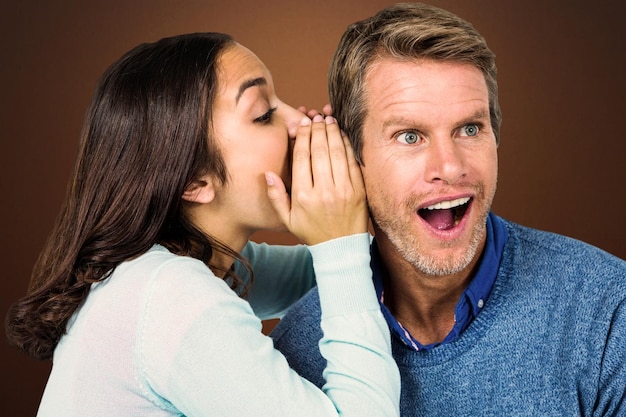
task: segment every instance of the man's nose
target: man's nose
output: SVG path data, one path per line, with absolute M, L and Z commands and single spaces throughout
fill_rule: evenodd
M 435 182 L 440 181 L 449 184 L 454 184 L 462 178 L 466 174 L 465 169 L 465 165 L 462 152 L 453 137 L 439 136 L 431 139 L 427 149 L 426 167 L 425 178 L 427 182 Z

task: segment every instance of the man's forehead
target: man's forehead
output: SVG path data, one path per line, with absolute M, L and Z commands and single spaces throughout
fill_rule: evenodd
M 386 106 L 399 102 L 422 102 L 426 104 L 439 105 L 447 101 L 456 102 L 466 100 L 484 99 L 488 100 L 488 90 L 484 74 L 475 66 L 465 62 L 424 59 L 402 60 L 390 58 L 376 60 L 367 70 L 364 76 L 363 90 L 364 100 L 369 109 L 373 104 Z

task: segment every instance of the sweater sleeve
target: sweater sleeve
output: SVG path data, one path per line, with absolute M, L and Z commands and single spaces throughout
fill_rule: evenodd
M 254 273 L 254 279 L 247 297 L 256 315 L 263 319 L 282 317 L 289 307 L 315 286 L 315 277 L 311 255 L 305 245 L 296 245 L 286 246 L 261 243 L 249 242 L 241 253 L 249 262 Z M 239 267 L 236 272 L 241 276 L 246 276 L 248 272 Z
M 322 390 L 337 404 L 350 404 L 350 408 L 340 415 L 383 416 L 392 411 L 399 414 L 399 396 L 400 376 L 391 353 L 389 330 L 380 310 L 373 285 L 369 251 L 370 237 L 367 232 L 355 238 L 340 238 L 310 248 L 317 277 L 322 316 L 321 325 L 324 335 L 320 342 L 320 353 L 328 361 L 323 375 L 326 382 Z
M 170 412 L 193 416 L 317 416 L 374 417 L 395 416 L 399 414 L 399 373 L 390 351 L 389 333 L 376 303 L 369 266 L 369 237 L 365 234 L 337 239 L 311 248 L 319 284 L 324 290 L 322 297 L 325 313 L 322 323 L 325 331 L 322 350 L 329 363 L 326 373 L 327 385 L 321 390 L 292 370 L 283 355 L 274 349 L 272 340 L 261 333 L 261 323 L 246 301 L 237 297 L 222 280 L 216 278 L 200 263 L 187 260 L 184 266 L 175 262 L 161 268 L 147 297 L 139 334 L 138 357 L 140 376 L 148 397 L 158 406 Z

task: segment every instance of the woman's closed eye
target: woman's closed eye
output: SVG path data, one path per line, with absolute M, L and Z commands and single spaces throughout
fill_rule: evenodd
M 271 123 L 273 115 L 276 111 L 276 107 L 272 107 L 274 108 L 270 108 L 267 112 L 255 119 L 254 120 L 255 123 L 263 124 L 267 124 Z

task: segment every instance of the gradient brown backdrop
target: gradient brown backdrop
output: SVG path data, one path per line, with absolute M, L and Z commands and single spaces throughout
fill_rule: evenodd
M 319 108 L 327 102 L 326 69 L 339 37 L 349 23 L 372 14 L 391 2 L 370 0 L 298 2 L 293 0 L 265 1 L 137 1 L 114 0 L 88 1 L 3 0 L 0 6 L 0 190 L 2 198 L 0 217 L 2 223 L 0 312 L 3 318 L 9 304 L 25 292 L 31 267 L 59 209 L 76 152 L 82 117 L 97 79 L 109 64 L 136 44 L 184 32 L 225 31 L 258 54 L 272 72 L 279 96 L 287 103 Z M 626 68 L 624 64 L 626 32 L 621 1 L 479 0 L 432 0 L 433 4 L 449 9 L 474 23 L 497 55 L 501 103 L 504 115 L 500 153 L 499 189 L 494 206 L 495 212 L 519 223 L 572 236 L 626 258 L 624 171 L 623 155 L 626 150 Z M 1 415 L 31 416 L 35 413 L 51 364 L 36 362 L 8 346 L 4 338 L 0 343 Z M 257 238 L 277 242 L 293 242 L 289 235 L 261 235 Z

